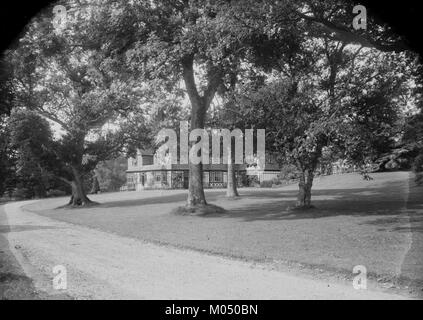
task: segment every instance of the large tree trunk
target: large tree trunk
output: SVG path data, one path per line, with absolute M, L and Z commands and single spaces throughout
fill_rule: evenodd
M 74 179 L 71 182 L 72 191 L 72 195 L 70 200 L 69 205 L 74 206 L 86 206 L 93 203 L 87 196 L 83 186 L 82 178 L 80 173 L 79 172 L 76 168 L 72 168 L 73 176 Z
M 202 164 L 195 165 L 190 163 L 189 168 L 189 189 L 187 203 L 187 207 L 194 207 L 200 205 L 206 205 L 207 203 L 205 197 L 203 185 L 203 175 Z
M 312 207 L 311 202 L 311 191 L 313 182 L 314 174 L 313 170 L 307 169 L 301 172 L 299 184 L 299 191 L 297 199 L 297 204 L 295 205 L 299 208 L 310 208 Z
M 204 189 L 203 184 L 203 170 L 202 163 L 194 164 L 189 161 L 189 191 L 187 201 L 187 207 L 194 207 L 200 205 L 206 205 L 207 203 L 205 197 Z M 205 108 L 204 104 L 199 98 L 199 101 L 195 101 L 192 105 L 191 130 L 200 128 L 204 128 Z
M 187 56 L 183 61 L 183 75 L 186 88 L 191 104 L 191 130 L 198 129 L 203 129 L 204 127 L 206 112 L 217 89 L 217 84 L 214 80 L 209 82 L 208 88 L 205 91 L 204 96 L 200 96 L 197 89 L 194 76 L 193 61 L 193 56 Z M 190 160 L 189 169 L 189 191 L 187 201 L 187 206 L 191 208 L 201 205 L 207 205 L 204 192 L 203 183 L 203 173 L 202 164 L 192 164 Z
M 226 197 L 231 198 L 239 197 L 239 195 L 237 189 L 237 182 L 235 172 L 234 156 L 233 155 L 232 150 L 230 150 L 228 157 L 228 161 L 227 182 L 227 188 Z

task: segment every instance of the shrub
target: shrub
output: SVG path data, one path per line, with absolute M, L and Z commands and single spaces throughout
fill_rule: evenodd
M 283 183 L 282 179 L 281 181 L 279 174 L 277 178 L 273 178 L 272 180 L 272 184 L 278 186 L 278 185 L 282 185 Z
M 423 153 L 421 153 L 414 159 L 412 168 L 415 173 L 416 173 L 416 176 L 415 180 L 418 185 L 422 185 L 423 183 Z
M 298 177 L 298 172 L 297 168 L 293 165 L 283 165 L 280 172 L 279 180 L 290 180 L 297 179 Z
M 269 180 L 271 181 L 262 181 L 260 184 L 260 188 L 271 188 L 273 185 L 273 181 Z
M 398 170 L 400 166 L 399 165 L 397 161 L 393 159 L 391 160 L 385 164 L 385 168 L 388 170 Z
M 31 199 L 33 195 L 33 193 L 30 189 L 26 188 L 18 188 L 13 191 L 12 196 L 15 200 L 22 200 Z
M 415 173 L 423 172 L 423 153 L 421 153 L 414 159 L 412 168 Z
M 246 183 L 245 185 L 249 187 L 255 187 L 259 186 L 259 180 L 257 176 L 252 175 L 250 176 L 246 176 Z

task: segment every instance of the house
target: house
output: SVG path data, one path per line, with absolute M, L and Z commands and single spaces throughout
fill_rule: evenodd
M 136 157 L 128 159 L 127 182 L 126 190 L 160 189 L 188 189 L 189 164 L 158 164 L 152 151 L 138 150 Z M 227 181 L 227 164 L 208 164 L 203 166 L 203 183 L 205 188 L 222 188 L 226 187 Z M 266 157 L 266 163 L 264 171 L 256 175 L 257 182 L 270 181 L 278 176 L 280 170 L 278 165 L 273 161 L 271 157 Z M 243 186 L 248 177 L 253 178 L 252 174 L 254 169 L 244 164 L 235 166 L 238 185 Z

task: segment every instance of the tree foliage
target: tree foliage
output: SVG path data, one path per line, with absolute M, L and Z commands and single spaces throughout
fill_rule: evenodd
M 106 58 L 105 51 L 89 38 L 89 11 L 69 13 L 66 29 L 61 34 L 54 30 L 50 15 L 42 14 L 29 25 L 28 30 L 20 40 L 19 46 L 8 53 L 8 59 L 13 68 L 13 87 L 16 107 L 26 108 L 35 112 L 52 122 L 59 133 L 51 145 L 50 153 L 54 163 L 53 173 L 72 186 L 73 192 L 71 205 L 86 205 L 91 203 L 87 197 L 83 185 L 83 180 L 95 167 L 99 161 L 112 158 L 122 151 L 129 134 L 142 125 L 141 121 L 137 125 L 129 124 L 127 114 L 133 110 L 138 115 L 136 108 L 140 93 L 133 88 L 131 80 L 122 81 L 123 71 L 119 73 L 119 77 L 115 77 L 119 66 Z M 138 120 L 143 120 L 139 115 Z
M 338 157 L 349 160 L 355 164 L 362 165 L 388 149 L 398 131 L 397 123 L 401 114 L 401 107 L 405 109 L 409 92 L 408 82 L 410 71 L 403 56 L 390 53 L 381 53 L 375 50 L 354 46 L 347 46 L 340 41 L 324 40 L 312 40 L 292 57 L 290 61 L 283 61 L 275 66 L 272 74 L 268 74 L 267 82 L 258 85 L 253 81 L 241 87 L 226 107 L 228 114 L 238 114 L 244 125 L 267 129 L 266 144 L 270 152 L 278 153 L 281 163 L 295 164 L 300 174 L 300 191 L 297 205 L 309 207 L 311 202 L 311 190 L 314 174 L 324 151 L 330 150 L 336 153 Z
M 12 114 L 9 122 L 10 132 L 10 148 L 15 157 L 14 169 L 16 188 L 22 198 L 45 197 L 48 191 L 54 183 L 54 178 L 50 172 L 46 169 L 50 164 L 47 165 L 48 157 L 48 150 L 52 141 L 52 133 L 48 122 L 36 113 L 29 111 L 17 111 Z

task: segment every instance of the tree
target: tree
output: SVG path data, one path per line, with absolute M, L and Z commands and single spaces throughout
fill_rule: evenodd
M 0 196 L 2 196 L 8 185 L 10 180 L 14 180 L 14 171 L 13 169 L 14 161 L 10 147 L 9 140 L 10 142 L 10 133 L 7 126 L 7 121 L 9 117 L 12 106 L 11 68 L 7 63 L 3 56 L 0 58 Z
M 41 198 L 46 196 L 52 176 L 46 169 L 45 161 L 48 156 L 47 151 L 52 140 L 52 133 L 49 125 L 47 121 L 36 113 L 29 111 L 17 111 L 12 114 L 8 124 L 10 128 L 10 148 L 13 149 L 16 155 L 16 187 L 23 192 L 22 196 L 25 198 L 32 198 L 34 197 Z
M 234 152 L 233 147 L 230 151 L 228 162 L 227 179 L 228 179 L 227 184 L 226 197 L 230 198 L 234 198 L 239 197 L 239 194 L 237 188 L 237 182 L 235 169 L 236 165 L 234 159 Z
M 418 113 L 414 114 L 408 118 L 405 124 L 404 133 L 402 140 L 406 149 L 408 149 L 413 156 L 412 167 L 413 170 L 416 174 L 416 182 L 422 185 L 423 181 L 423 114 L 421 110 L 419 110 Z
M 11 110 L 13 106 L 12 100 L 13 100 L 12 77 L 12 68 L 2 54 L 0 61 L 0 115 L 1 117 L 9 115 Z
M 15 172 L 15 164 L 16 162 L 14 150 L 11 148 L 10 141 L 10 127 L 7 126 L 7 121 L 8 117 L 4 115 L 0 115 L 0 196 L 4 195 L 4 192 L 8 190 L 10 196 L 12 192 L 12 186 L 16 177 Z
M 99 185 L 101 190 L 110 191 L 119 191 L 120 187 L 124 185 L 126 181 L 127 160 L 121 157 L 116 159 L 110 160 L 105 161 L 98 164 L 95 170 Z
M 401 99 L 403 93 L 408 91 L 408 77 L 410 69 L 405 62 L 404 56 L 392 54 L 383 54 L 373 49 L 365 49 L 355 46 L 348 46 L 338 41 L 312 39 L 301 50 L 294 53 L 289 61 L 284 61 L 274 68 L 270 78 L 264 85 L 248 84 L 237 93 L 226 108 L 240 112 L 247 123 L 255 128 L 266 127 L 267 131 L 266 144 L 271 152 L 277 152 L 281 162 L 294 164 L 299 172 L 299 189 L 297 206 L 303 208 L 311 208 L 311 192 L 315 171 L 325 149 L 330 148 L 336 151 L 339 156 L 363 166 L 393 139 L 394 128 L 402 107 L 407 103 Z
M 220 93 L 222 102 L 214 105 L 213 111 L 209 117 L 208 126 L 216 128 L 225 128 L 231 131 L 234 129 L 239 129 L 236 124 L 240 124 L 240 121 L 235 118 L 232 113 L 228 113 L 225 109 L 225 105 L 230 95 L 234 93 L 235 87 L 235 83 L 234 81 L 232 86 L 231 84 L 231 89 Z M 237 186 L 237 182 L 236 173 L 237 166 L 235 163 L 235 138 L 231 136 L 230 150 L 228 145 L 227 173 L 227 177 L 226 198 L 235 198 L 239 197 Z M 220 150 L 221 154 L 223 150 Z
M 389 25 L 373 16 L 371 12 L 367 14 L 364 28 L 355 29 L 353 23 L 354 19 L 357 15 L 353 10 L 358 3 L 354 1 L 340 0 L 331 0 L 325 1 L 311 0 L 293 1 L 293 10 L 297 16 L 309 24 L 309 27 L 312 31 L 311 36 L 322 39 L 328 38 L 333 41 L 339 41 L 345 44 L 352 44 L 361 46 L 365 48 L 373 48 L 382 52 L 402 52 L 410 50 L 405 40 L 399 34 L 395 33 Z M 282 20 L 283 16 L 277 15 Z
M 94 173 L 92 179 L 92 184 L 90 193 L 93 194 L 95 194 L 101 191 L 98 179 L 96 173 Z
M 160 0 L 132 2 L 114 0 L 112 5 L 104 5 L 102 13 L 93 18 L 93 24 L 97 29 L 96 35 L 101 38 L 104 34 L 113 35 L 106 43 L 112 56 L 116 59 L 126 59 L 133 73 L 142 75 L 143 79 L 165 79 L 171 88 L 182 80 L 191 105 L 191 130 L 204 128 L 206 113 L 219 88 L 227 84 L 240 62 L 248 58 L 269 36 L 271 26 L 267 25 L 267 19 L 269 15 L 269 3 L 265 1 L 176 1 Z M 189 191 L 187 202 L 188 208 L 207 205 L 204 193 L 202 179 L 202 163 L 190 164 Z M 293 26 L 287 22 L 285 30 L 276 36 L 280 45 L 279 52 L 283 52 L 290 35 Z
M 85 11 L 68 12 L 68 22 L 65 29 L 60 33 L 55 30 L 48 13 L 42 14 L 31 22 L 16 49 L 10 50 L 7 56 L 9 62 L 13 67 L 13 90 L 15 107 L 30 109 L 53 123 L 58 136 L 50 145 L 49 170 L 72 187 L 72 195 L 69 206 L 84 206 L 93 204 L 86 194 L 83 182 L 100 161 L 112 158 L 121 152 L 126 142 L 131 116 L 126 117 L 136 106 L 140 92 L 136 90 L 131 81 L 121 81 L 124 73 L 120 73 L 119 66 L 106 59 L 104 50 L 101 45 L 90 38 L 89 12 Z M 115 77 L 119 72 L 120 78 Z

